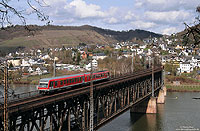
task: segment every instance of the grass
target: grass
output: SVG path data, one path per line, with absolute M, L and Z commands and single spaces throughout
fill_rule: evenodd
M 175 91 L 180 92 L 178 91 L 183 92 L 200 92 L 200 85 L 181 85 L 177 86 L 173 85 L 166 85 L 167 90 L 170 91 Z
M 200 84 L 200 80 L 198 80 L 194 78 L 189 78 L 185 76 L 172 76 L 168 75 L 170 76 L 166 76 L 166 80 L 167 82 L 171 82 L 172 83 L 174 81 L 180 81 L 182 83 L 187 83 L 185 84 L 189 83 L 190 84 L 191 83 L 196 84 Z
M 16 38 L 9 40 L 4 41 L 0 43 L 0 47 L 16 47 L 20 46 L 25 47 L 30 47 L 42 44 L 38 41 L 36 40 L 26 40 L 25 38 L 21 37 L 17 38 Z

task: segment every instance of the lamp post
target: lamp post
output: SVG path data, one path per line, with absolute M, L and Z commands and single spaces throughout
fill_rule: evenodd
M 152 97 L 154 97 L 154 53 L 152 53 Z
M 132 55 L 132 61 L 131 70 L 133 74 L 134 66 L 133 68 L 134 64 L 133 66 L 134 61 L 133 52 Z
M 8 110 L 7 105 L 8 91 L 8 74 L 7 61 L 4 63 L 4 131 L 8 131 Z
M 93 97 L 93 66 L 92 61 L 92 57 L 91 55 L 90 61 L 91 65 L 90 76 L 91 80 L 90 81 L 90 129 L 88 130 L 93 131 L 93 117 L 94 111 L 93 106 L 94 108 Z
M 55 57 L 54 57 L 53 70 L 53 77 L 57 76 L 56 75 L 56 66 Z

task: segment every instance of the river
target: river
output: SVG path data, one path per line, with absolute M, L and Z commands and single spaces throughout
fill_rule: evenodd
M 200 130 L 200 99 L 192 99 L 195 97 L 200 97 L 200 93 L 192 92 L 168 92 L 167 95 L 166 99 L 165 104 L 161 104 L 157 105 L 157 114 L 140 114 L 130 113 L 130 111 L 128 111 L 124 113 L 109 123 L 100 128 L 98 131 L 196 131 Z

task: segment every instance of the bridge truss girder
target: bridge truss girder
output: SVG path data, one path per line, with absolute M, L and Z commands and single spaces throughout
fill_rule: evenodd
M 69 131 L 75 128 L 79 128 L 79 130 L 85 131 L 89 129 L 89 107 L 90 109 L 89 100 L 89 94 L 84 94 L 72 98 L 59 101 L 54 101 L 54 103 L 50 103 L 46 105 L 41 105 L 36 108 L 32 107 L 32 110 L 20 111 L 9 114 L 9 130 L 11 131 L 20 130 L 25 131 L 23 130 L 31 131 L 35 130 L 39 131 L 48 130 L 52 131 L 56 130 L 60 131 L 66 129 Z M 144 77 L 130 80 L 117 84 L 113 83 L 111 86 L 96 90 L 94 85 L 94 127 L 97 128 L 106 122 L 119 114 L 134 104 L 140 101 L 147 96 L 151 96 L 150 95 L 152 89 L 152 85 L 151 75 L 149 75 Z M 161 86 L 162 82 L 161 77 L 161 72 L 157 72 L 159 73 L 155 73 L 154 84 L 155 89 Z M 4 125 L 3 124 L 2 118 L 0 118 L 0 126 Z M 3 127 L 0 128 L 2 131 Z

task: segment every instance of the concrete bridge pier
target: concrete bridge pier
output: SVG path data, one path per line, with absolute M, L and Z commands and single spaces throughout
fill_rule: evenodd
M 151 97 L 151 98 L 144 101 L 138 104 L 133 106 L 130 111 L 132 113 L 148 113 L 152 114 L 157 113 L 156 97 Z
M 159 92 L 157 100 L 158 105 L 159 104 L 164 104 L 165 102 L 165 93 L 164 89 L 161 89 Z
M 166 86 L 163 86 L 164 94 L 165 97 L 167 95 L 167 91 Z
M 151 97 L 148 103 L 148 104 L 146 112 L 148 114 L 152 114 L 157 113 L 157 108 L 156 97 Z

